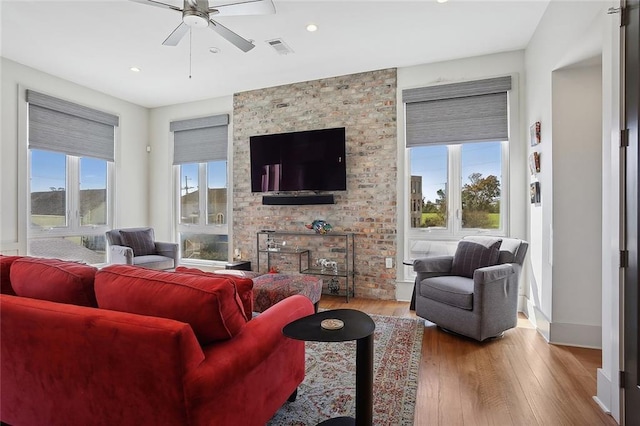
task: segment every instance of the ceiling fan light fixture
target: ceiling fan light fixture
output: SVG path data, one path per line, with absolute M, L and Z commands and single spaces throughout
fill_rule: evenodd
M 196 10 L 185 10 L 183 16 L 183 22 L 188 26 L 192 28 L 205 28 L 209 26 L 209 21 L 208 16 Z

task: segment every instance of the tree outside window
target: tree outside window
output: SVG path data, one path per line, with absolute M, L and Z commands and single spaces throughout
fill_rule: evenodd
M 449 145 L 429 145 L 410 148 L 411 172 L 410 217 L 411 229 L 429 229 L 430 236 L 459 235 L 489 230 L 500 232 L 504 227 L 501 206 L 504 205 L 501 178 L 504 174 L 502 158 L 506 149 L 506 143 L 498 142 L 487 142 Z

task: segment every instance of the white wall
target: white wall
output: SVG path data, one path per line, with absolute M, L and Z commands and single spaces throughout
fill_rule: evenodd
M 1 171 L 0 196 L 2 200 L 0 223 L 0 252 L 26 254 L 26 232 L 28 212 L 26 211 L 27 183 L 26 121 L 22 124 L 18 118 L 25 120 L 26 105 L 24 101 L 24 92 L 19 90 L 19 86 L 23 89 L 30 89 L 120 116 L 120 125 L 117 131 L 115 153 L 115 208 L 114 227 L 147 225 L 148 221 L 148 158 L 146 154 L 148 113 L 147 109 L 30 68 L 5 58 L 1 58 Z
M 522 95 L 525 89 L 524 68 L 524 51 L 516 51 L 410 67 L 398 68 L 398 159 L 407 157 L 404 138 L 404 116 L 402 100 L 402 90 L 410 88 L 511 75 L 513 89 L 510 94 L 509 165 L 510 195 L 509 212 L 509 235 L 515 238 L 527 239 L 526 209 L 528 208 L 527 151 L 528 140 L 525 136 L 521 117 L 524 110 L 524 99 Z M 406 234 L 407 228 L 403 215 L 398 215 L 398 251 L 397 264 L 401 264 L 404 257 L 405 244 L 403 238 Z M 402 269 L 398 268 L 399 273 L 397 291 L 397 300 L 410 300 L 413 283 L 402 282 L 404 278 Z M 401 186 L 398 190 L 398 206 L 409 205 L 406 196 L 410 192 Z M 410 171 L 403 168 L 404 164 L 399 164 L 399 185 L 403 185 Z
M 559 68 L 599 55 L 602 50 L 600 19 L 605 10 L 603 2 L 583 2 L 579 4 L 575 2 L 557 2 L 551 1 L 525 53 L 525 62 L 527 79 L 526 90 L 527 109 L 526 120 L 527 126 L 537 121 L 541 122 L 541 144 L 535 148 L 541 153 L 542 170 L 538 177 L 541 184 L 541 206 L 532 206 L 530 210 L 531 271 L 528 314 L 536 323 L 539 329 L 548 340 L 550 334 L 549 325 L 553 320 L 553 275 L 554 255 L 553 248 L 554 214 L 553 195 L 554 168 L 549 166 L 554 164 L 552 106 L 552 73 Z M 583 290 L 579 284 L 574 283 L 574 294 L 580 294 Z M 571 266 L 580 267 L 579 262 L 574 262 Z M 600 35 L 600 42 L 593 34 Z
M 173 139 L 169 127 L 171 121 L 221 114 L 229 114 L 230 118 L 229 133 L 229 144 L 233 139 L 233 96 L 228 96 L 200 101 L 151 109 L 149 116 L 149 143 L 151 150 L 149 154 L 151 160 L 149 187 L 150 225 L 154 227 L 157 239 L 165 241 L 177 241 L 173 219 L 176 213 L 176 194 L 175 175 L 172 171 L 173 151 Z M 229 157 L 229 168 L 233 164 L 231 144 L 228 151 Z M 232 200 L 232 189 L 230 186 L 227 199 Z M 229 176 L 232 176 L 232 170 L 228 170 Z M 229 226 L 229 235 L 232 231 L 231 226 Z M 232 241 L 231 234 L 228 241 Z M 229 220 L 229 224 L 233 223 Z
M 553 166 L 553 181 L 544 183 L 553 185 L 553 255 L 552 324 L 550 330 L 550 342 L 601 348 L 601 270 L 602 247 L 601 231 L 602 215 L 602 83 L 601 60 L 598 56 L 595 65 L 568 67 L 552 72 L 552 140 L 553 164 L 546 163 L 545 167 Z
M 542 142 L 536 149 L 541 151 L 542 169 L 540 176 L 542 191 L 542 206 L 530 210 L 531 271 L 528 307 L 528 315 L 537 322 L 539 332 L 553 340 L 566 324 L 583 325 L 582 330 L 593 337 L 593 330 L 588 330 L 596 317 L 589 312 L 581 313 L 579 307 L 584 306 L 585 311 L 593 307 L 599 297 L 602 315 L 600 319 L 603 365 L 598 371 L 598 394 L 596 399 L 605 411 L 609 411 L 620 422 L 620 394 L 617 385 L 617 372 L 619 368 L 619 311 L 617 269 L 614 258 L 617 242 L 617 169 L 612 136 L 617 134 L 618 106 L 618 82 L 619 16 L 606 14 L 608 7 L 617 6 L 616 1 L 569 2 L 551 1 L 525 53 L 526 79 L 526 126 L 538 120 L 542 122 Z M 589 199 L 589 210 L 592 214 L 598 203 L 602 206 L 600 224 L 591 228 L 583 227 L 582 233 L 595 234 L 602 230 L 602 238 L 594 237 L 594 242 L 600 245 L 601 258 L 594 259 L 597 248 L 590 242 L 587 251 L 588 260 L 567 255 L 565 245 L 568 238 L 575 236 L 578 244 L 580 237 L 575 229 L 558 231 L 561 221 L 557 216 L 572 215 L 582 226 L 582 211 L 574 208 L 562 208 L 561 196 L 569 190 L 554 181 L 568 178 L 562 163 L 563 157 L 580 154 L 575 146 L 554 146 L 566 142 L 566 129 L 558 128 L 554 119 L 558 118 L 553 109 L 561 105 L 553 102 L 553 76 L 564 80 L 563 72 L 571 65 L 601 55 L 603 64 L 601 88 L 592 88 L 590 96 L 594 96 L 596 90 L 602 89 L 603 112 L 600 118 L 603 125 L 599 147 L 602 175 L 602 181 L 590 184 L 600 193 L 601 201 L 595 198 Z M 602 273 L 587 280 L 568 278 L 570 270 L 578 271 L 590 261 L 599 264 Z M 590 150 L 587 161 L 591 165 L 598 154 Z M 580 333 L 578 341 L 571 344 L 584 344 L 584 335 Z M 597 219 L 591 216 L 588 220 L 590 226 Z M 559 263 L 563 263 L 561 269 L 556 272 Z M 554 331 L 554 321 L 560 326 Z M 572 96 L 578 95 L 574 86 Z M 557 238 L 564 240 L 557 245 Z M 559 256 L 558 250 L 565 251 Z

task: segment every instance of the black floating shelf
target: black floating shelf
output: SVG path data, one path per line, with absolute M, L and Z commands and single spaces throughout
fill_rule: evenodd
M 330 204 L 335 204 L 334 194 L 324 194 L 322 195 L 279 195 L 263 196 L 262 201 L 262 205 L 307 205 Z

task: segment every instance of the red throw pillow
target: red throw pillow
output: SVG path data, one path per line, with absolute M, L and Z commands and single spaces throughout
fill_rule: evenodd
M 207 272 L 199 269 L 180 266 L 174 269 L 176 273 L 189 273 L 198 275 L 217 276 L 223 276 L 231 279 L 235 284 L 242 302 L 245 315 L 248 319 L 252 319 L 253 305 L 254 301 L 253 294 L 253 279 L 242 277 L 234 273 L 225 274 L 223 271 L 213 272 Z
M 201 345 L 231 338 L 240 332 L 247 321 L 243 310 L 243 306 L 233 281 L 225 277 L 214 277 L 158 271 L 123 265 L 113 265 L 101 269 L 96 275 L 95 287 L 98 306 L 101 308 L 172 319 L 190 324 Z
M 93 307 L 97 306 L 94 290 L 94 279 L 97 269 L 91 266 L 79 263 L 54 259 L 25 257 L 13 261 L 10 270 L 10 281 L 14 291 L 19 296 L 77 305 Z
M 0 255 L 0 293 L 3 294 L 16 295 L 11 284 L 10 277 L 10 268 L 12 263 L 16 260 L 22 258 L 22 256 L 10 256 Z

